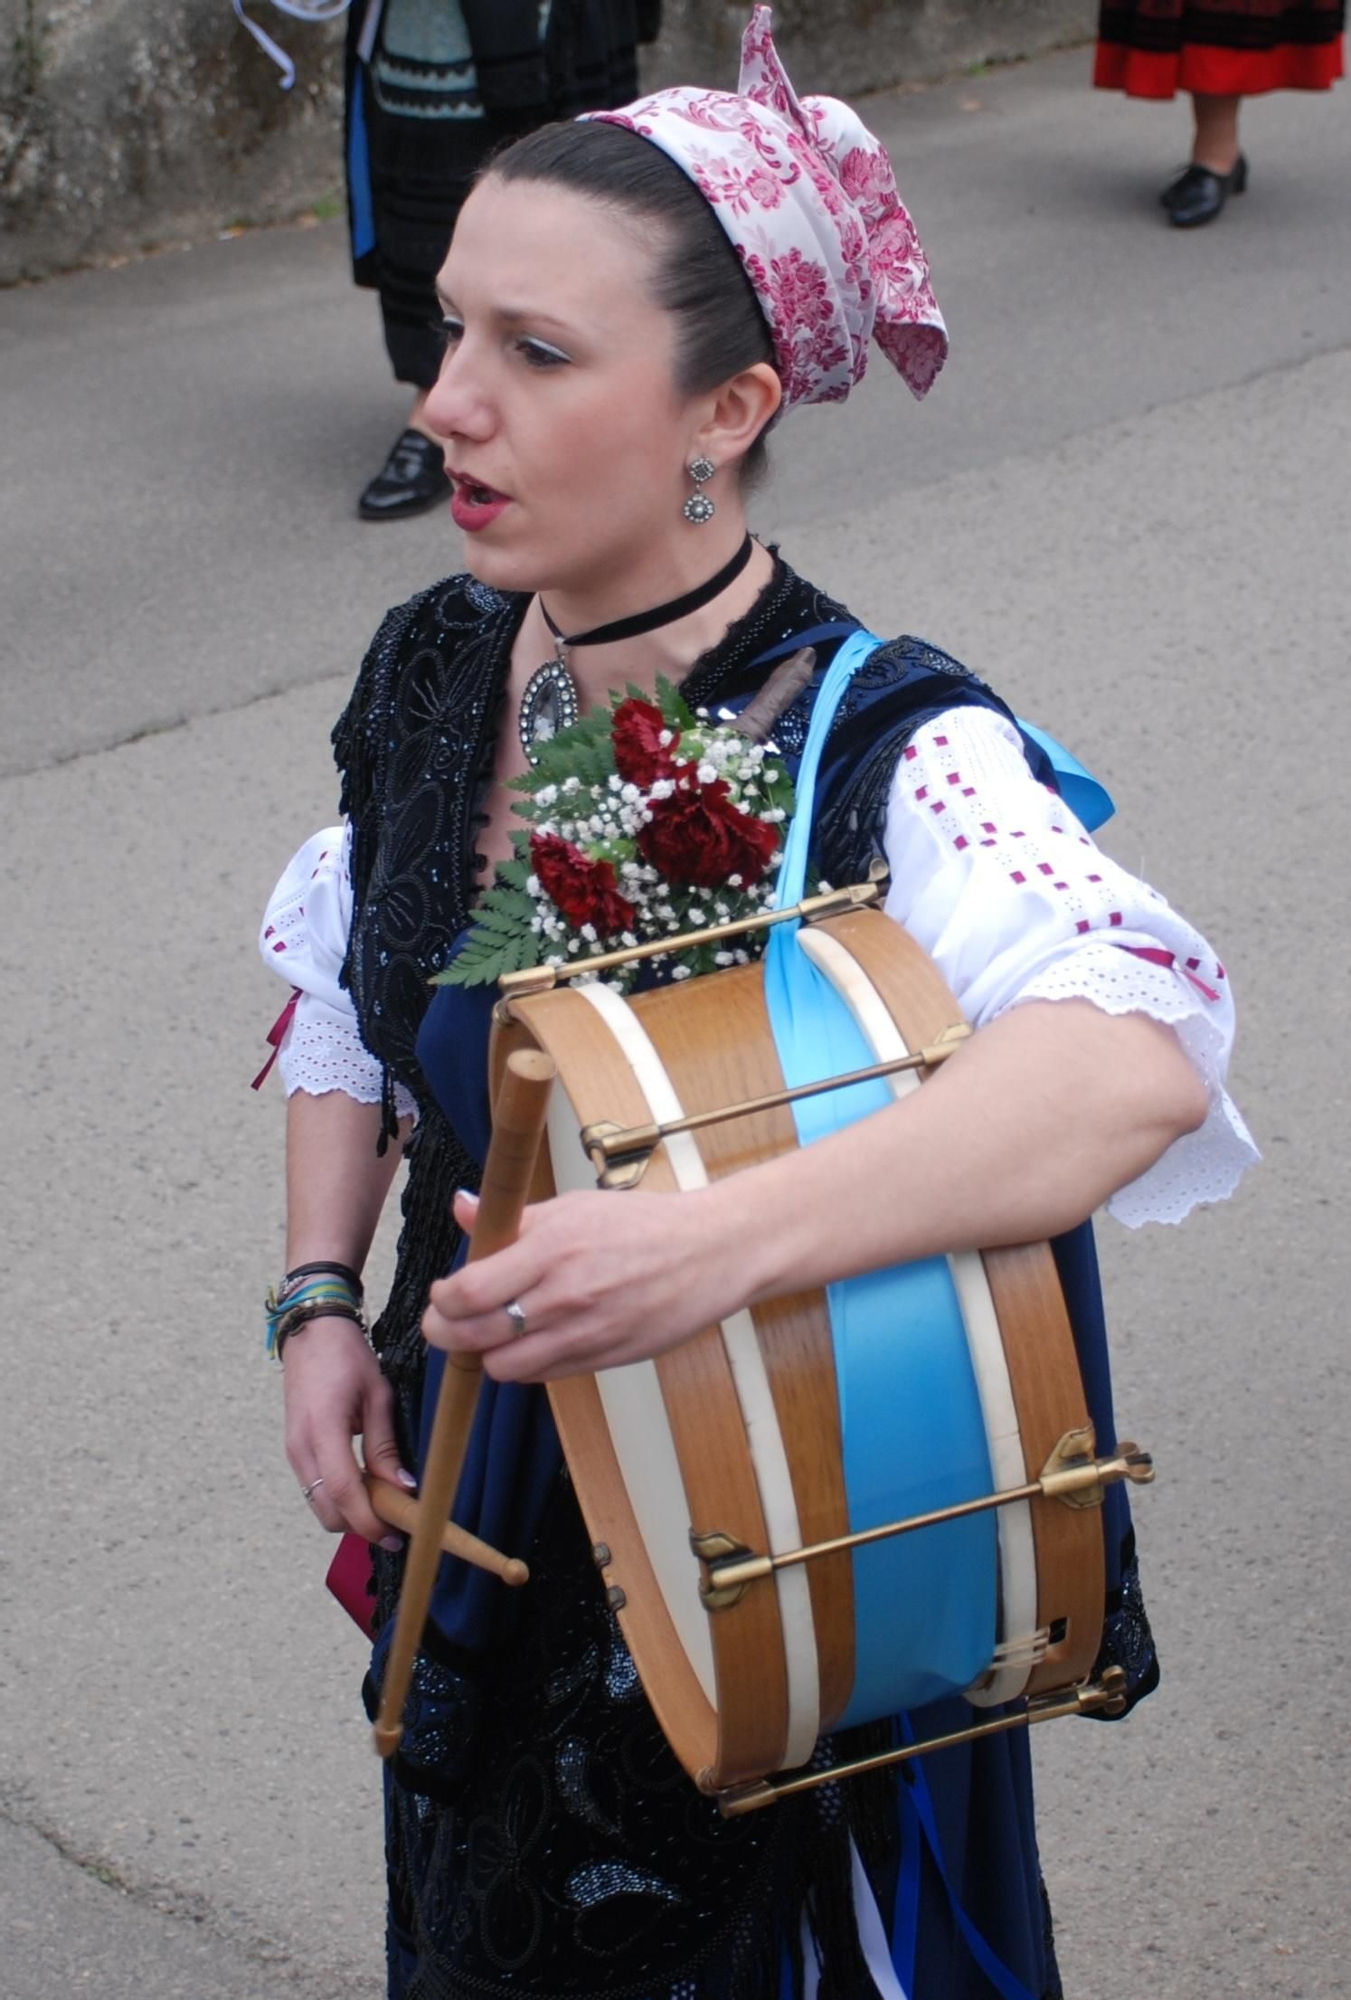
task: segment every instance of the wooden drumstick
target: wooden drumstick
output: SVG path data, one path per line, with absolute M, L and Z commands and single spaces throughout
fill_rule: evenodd
M 807 647 L 800 650 L 774 668 L 758 692 L 736 718 L 734 725 L 738 732 L 756 743 L 766 743 L 777 721 L 810 681 L 816 665 L 815 648 Z
M 441 1553 L 450 1554 L 497 1577 L 510 1587 L 518 1587 L 529 1581 L 529 1568 L 522 1560 L 506 1556 L 448 1519 L 441 1532 Z M 409 1535 L 416 1525 L 418 1502 L 415 1494 L 370 1474 L 364 1474 L 364 1484 L 373 1509 L 382 1520 Z
M 373 1738 L 380 1756 L 390 1758 L 402 1738 L 402 1715 L 441 1554 L 441 1537 L 455 1498 L 481 1384 L 482 1362 L 477 1354 L 448 1351 L 424 1466 L 396 1621 Z M 539 1050 L 524 1050 L 509 1056 L 493 1111 L 493 1129 L 467 1261 L 476 1262 L 515 1241 L 534 1173 L 556 1065 Z

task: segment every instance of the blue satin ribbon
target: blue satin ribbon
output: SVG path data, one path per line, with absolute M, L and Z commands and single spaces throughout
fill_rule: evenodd
M 981 1409 L 946 1259 L 936 1258 L 828 1286 L 840 1394 L 845 1478 L 853 1527 L 895 1517 L 907 1485 L 897 1466 L 923 1479 L 925 1492 L 972 1498 L 992 1485 Z M 876 1718 L 891 1706 L 915 1707 L 969 1684 L 990 1662 L 994 1636 L 996 1528 L 987 1515 L 856 1551 L 856 1690 L 841 1725 Z M 765 994 L 779 1058 L 789 1085 L 864 1066 L 874 1058 L 843 1002 L 798 947 L 796 922 L 775 927 L 765 955 Z M 1002 2000 L 1034 2000 L 1028 1990 L 996 1955 L 960 1904 L 946 1867 L 923 1770 L 913 1769 L 899 1799 L 901 1849 L 893 1918 L 892 1959 L 908 1994 L 914 1992 L 921 1882 L 921 1844 L 927 1846 L 967 1948 Z M 796 782 L 797 801 L 777 885 L 780 905 L 796 903 L 803 893 L 820 756 L 836 710 L 854 672 L 880 641 L 859 631 L 841 646 L 817 696 Z M 893 1101 L 881 1082 L 828 1093 L 792 1107 L 803 1145 Z M 1053 738 L 1029 729 L 1060 773 L 1081 781 L 1082 801 L 1099 825 L 1112 805 L 1105 792 Z M 896 1662 L 913 1644 L 933 1681 L 928 1691 L 897 1688 Z M 890 1356 L 899 1337 L 907 1341 L 908 1408 L 898 1407 Z M 916 1354 L 921 1327 L 937 1324 L 939 1353 Z M 902 1714 L 902 1738 L 913 1743 L 913 1728 Z M 962 1439 L 958 1465 L 942 1468 Z M 911 1288 L 898 1309 L 898 1283 Z M 945 1499 L 925 1497 L 925 1507 L 945 1505 Z
M 363 70 L 359 64 L 354 69 L 349 110 L 348 180 L 351 202 L 351 246 L 354 259 L 361 259 L 376 248 L 368 135 L 366 126 L 364 80 Z
M 931 1796 L 921 1763 L 910 1763 L 910 1781 L 899 1786 L 902 1857 L 897 1890 L 892 1948 L 893 1963 L 907 1995 L 913 1995 L 917 1955 L 921 1836 L 943 1886 L 955 1923 L 972 1957 L 1001 2000 L 1038 2000 L 1020 1979 L 999 1958 L 965 1910 L 954 1888 L 944 1859 Z M 899 1718 L 903 1740 L 908 1744 L 917 1740 L 908 1716 Z
M 992 1478 L 983 1417 L 960 1309 L 947 1260 L 939 1256 L 854 1276 L 827 1287 L 840 1410 L 844 1477 L 851 1529 L 858 1530 L 988 1493 Z M 841 1728 L 957 1693 L 985 1670 L 994 1651 L 998 1532 L 992 1515 L 981 1515 L 854 1552 L 855 1682 Z M 795 923 L 776 926 L 765 959 L 765 998 L 780 1064 L 789 1087 L 870 1066 L 876 1056 L 834 986 L 800 950 Z M 855 633 L 839 650 L 817 698 L 797 777 L 797 803 L 778 880 L 779 901 L 786 907 L 802 897 L 821 752 L 836 708 L 854 672 L 879 643 L 870 633 Z M 892 1092 L 882 1080 L 802 1100 L 792 1107 L 800 1142 L 805 1146 L 892 1104 Z M 900 1342 L 905 1348 L 904 1393 L 899 1393 L 895 1356 Z

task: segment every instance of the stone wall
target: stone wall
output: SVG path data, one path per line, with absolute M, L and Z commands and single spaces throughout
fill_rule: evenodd
M 0 282 L 44 275 L 90 260 L 202 235 L 236 221 L 268 221 L 294 214 L 339 184 L 340 28 L 284 21 L 263 3 L 254 10 L 301 56 L 294 91 L 278 89 L 278 73 L 235 19 L 228 0 L 0 0 Z
M 802 89 L 850 95 L 939 77 L 973 63 L 1031 55 L 1090 37 L 1098 12 L 1093 0 L 774 0 L 775 40 L 789 70 Z M 655 85 L 703 79 L 728 84 L 735 76 L 739 41 L 750 7 L 742 0 L 665 0 L 666 30 L 650 61 L 649 73 Z
M 281 220 L 333 195 L 340 188 L 341 24 L 316 26 L 289 20 L 261 0 L 248 0 L 253 16 L 294 54 L 299 75 L 293 92 L 279 90 L 278 73 L 236 20 L 228 0 L 0 0 L 0 283 L 44 276 L 87 262 L 204 235 L 228 225 Z M 975 61 L 1030 54 L 1092 32 L 1092 0 L 781 0 L 776 9 L 777 39 L 791 70 L 812 88 L 856 93 L 937 76 Z M 650 82 L 733 80 L 746 0 L 666 0 L 666 32 L 646 64 Z

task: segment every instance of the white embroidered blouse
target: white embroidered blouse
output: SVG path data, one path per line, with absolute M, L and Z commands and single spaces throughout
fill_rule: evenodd
M 1060 798 L 1032 778 L 1016 730 L 994 711 L 973 707 L 949 712 L 919 729 L 898 763 L 888 805 L 883 842 L 892 877 L 886 908 L 933 957 L 973 1026 L 981 1027 L 1020 1003 L 1083 998 L 1113 1015 L 1139 1011 L 1173 1026 L 1209 1093 L 1209 1113 L 1201 1128 L 1178 1139 L 1153 1167 L 1110 1199 L 1107 1211 L 1132 1228 L 1150 1220 L 1179 1223 L 1196 1204 L 1224 1199 L 1259 1154 L 1224 1085 L 1234 1034 L 1234 1004 L 1225 970 L 1203 938 L 1158 894 L 1101 853 Z M 262 957 L 300 996 L 279 1051 L 287 1093 L 342 1091 L 361 1102 L 379 1101 L 382 1067 L 360 1041 L 351 1000 L 339 983 L 352 911 L 347 828 L 317 832 L 294 856 L 268 903 L 260 938 Z M 398 1114 L 417 1115 L 412 1095 L 396 1085 Z

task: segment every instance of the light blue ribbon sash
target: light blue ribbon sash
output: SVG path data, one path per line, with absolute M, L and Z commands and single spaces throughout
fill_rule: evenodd
M 844 1478 L 851 1529 L 857 1530 L 985 1494 L 993 1483 L 982 1413 L 958 1302 L 946 1258 L 935 1257 L 836 1282 L 827 1288 L 839 1396 Z M 854 1554 L 856 1684 L 841 1726 L 868 1721 L 961 1691 L 989 1666 L 995 1639 L 997 1530 L 992 1516 L 979 1516 L 873 1545 Z M 800 949 L 794 923 L 775 927 L 765 958 L 765 998 L 785 1083 L 794 1086 L 867 1066 L 876 1059 L 845 1004 Z M 787 907 L 803 895 L 820 754 L 838 703 L 855 669 L 879 642 L 861 632 L 841 646 L 817 697 L 797 779 L 797 804 L 779 877 L 779 901 Z M 884 1081 L 806 1099 L 793 1107 L 800 1143 L 806 1146 L 894 1102 Z
M 992 1483 L 984 1426 L 961 1316 L 946 1259 L 938 1257 L 831 1284 L 827 1289 L 836 1359 L 846 1489 L 851 1527 L 864 1527 L 988 1491 Z M 854 1553 L 857 1679 L 841 1728 L 961 1691 L 988 1665 L 993 1649 L 997 1583 L 995 1523 L 989 1515 L 906 1536 Z M 835 989 L 800 950 L 795 922 L 775 927 L 765 955 L 765 996 L 784 1079 L 790 1086 L 869 1065 L 874 1055 Z M 911 1782 L 899 1787 L 901 1854 L 893 1918 L 892 1957 L 908 1993 L 913 1990 L 919 1908 L 921 1842 L 930 1854 L 966 1945 L 1001 2000 L 1033 2000 L 1027 1988 L 994 1952 L 962 1907 L 945 1864 L 923 1767 L 911 1766 Z M 797 779 L 797 803 L 779 876 L 778 901 L 783 907 L 802 899 L 820 757 L 835 711 L 853 673 L 880 641 L 861 631 L 842 645 L 817 697 Z M 793 1106 L 800 1141 L 807 1145 L 894 1101 L 884 1083 L 822 1094 Z M 1108 793 L 1053 737 L 1019 722 L 1050 756 L 1067 803 L 1090 831 L 1114 810 Z M 915 1740 L 907 1716 L 900 1717 L 904 1741 Z

